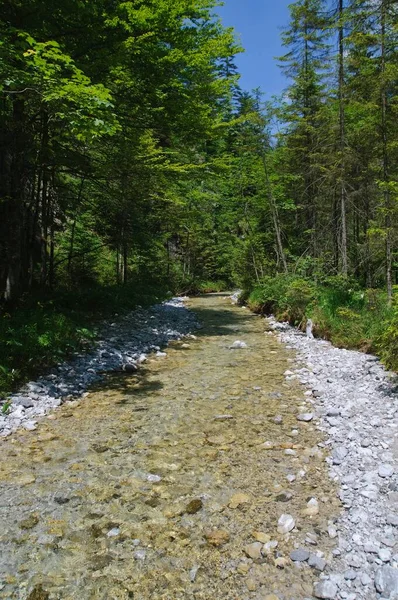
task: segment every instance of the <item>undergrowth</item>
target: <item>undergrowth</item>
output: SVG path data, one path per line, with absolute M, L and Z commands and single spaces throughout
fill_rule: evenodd
M 292 275 L 280 274 L 272 277 L 266 277 L 251 290 L 244 291 L 240 300 L 247 303 L 251 310 L 265 314 L 274 314 L 280 320 L 284 320 L 303 329 L 309 317 L 313 322 L 315 335 L 331 341 L 335 346 L 361 350 L 374 353 L 381 357 L 388 368 L 398 370 L 398 302 L 396 293 L 393 307 L 388 307 L 386 292 L 376 289 L 361 290 L 353 280 L 340 276 L 326 277 L 315 282 L 309 279 Z
M 96 335 L 96 327 L 102 319 L 133 309 L 138 305 L 147 306 L 165 298 L 167 294 L 166 289 L 158 285 L 136 285 L 85 288 L 77 291 L 60 290 L 50 295 L 37 293 L 24 298 L 11 310 L 4 309 L 0 315 L 0 397 L 3 397 L 29 378 L 34 377 L 43 369 L 52 366 L 68 356 L 91 345 Z

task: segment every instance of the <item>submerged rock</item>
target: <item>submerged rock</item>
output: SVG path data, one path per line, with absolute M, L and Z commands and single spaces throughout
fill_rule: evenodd
M 203 507 L 203 503 L 201 499 L 194 499 L 190 501 L 186 507 L 185 512 L 188 514 L 194 514 L 200 511 Z
M 262 551 L 263 544 L 260 542 L 255 542 L 253 543 L 245 546 L 244 549 L 245 554 L 250 558 L 254 560 L 259 559 L 262 557 L 261 551 Z
M 229 542 L 230 536 L 228 532 L 224 530 L 213 530 L 205 533 L 205 538 L 209 544 L 215 547 L 219 547 Z
M 247 348 L 247 344 L 245 342 L 238 340 L 237 340 L 229 347 L 232 349 L 243 349 Z
M 35 586 L 27 598 L 27 600 L 48 600 L 51 598 L 50 597 L 49 593 L 45 590 L 41 584 Z
M 291 560 L 295 562 L 304 562 L 308 560 L 310 556 L 310 554 L 306 549 L 302 548 L 290 552 L 290 556 Z
M 278 525 L 277 529 L 279 534 L 285 534 L 289 532 L 294 529 L 295 525 L 295 521 L 293 517 L 291 515 L 287 514 L 282 514 L 279 519 L 278 521 Z
M 314 416 L 313 413 L 304 413 L 297 415 L 297 420 L 303 422 L 308 422 L 312 421 Z

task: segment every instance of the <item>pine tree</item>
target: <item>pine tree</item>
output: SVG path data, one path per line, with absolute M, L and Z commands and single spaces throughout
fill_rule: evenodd
M 320 168 L 319 161 L 319 149 L 321 126 L 321 112 L 329 55 L 327 40 L 328 35 L 326 27 L 327 23 L 322 0 L 300 0 L 290 6 L 291 14 L 291 22 L 289 28 L 282 35 L 283 44 L 289 51 L 279 59 L 284 72 L 292 81 L 287 91 L 287 100 L 284 105 L 282 120 L 287 123 L 286 143 L 290 153 L 290 167 L 297 177 L 297 183 L 293 192 L 294 200 L 304 218 L 303 229 L 310 237 L 310 250 L 314 257 L 319 255 L 318 241 L 319 233 L 318 213 Z

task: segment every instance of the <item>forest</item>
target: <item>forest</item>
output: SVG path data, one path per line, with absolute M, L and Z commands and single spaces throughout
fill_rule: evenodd
M 259 90 L 245 91 L 240 88 L 235 58 L 242 50 L 233 29 L 224 27 L 216 13 L 218 0 L 45 0 L 5 0 L 0 17 L 0 300 L 0 392 L 7 392 L 29 374 L 92 340 L 98 318 L 174 294 L 242 288 L 242 300 L 257 312 L 271 312 L 302 327 L 311 317 L 315 333 L 339 345 L 378 353 L 389 367 L 398 368 L 398 306 L 394 287 L 397 283 L 398 193 L 398 9 L 395 0 L 298 0 L 290 5 L 290 21 L 282 31 L 284 54 L 276 59 L 286 76 L 286 90 L 281 97 L 265 102 Z

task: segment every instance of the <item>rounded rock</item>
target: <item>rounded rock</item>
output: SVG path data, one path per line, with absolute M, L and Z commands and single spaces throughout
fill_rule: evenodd
M 290 553 L 290 559 L 295 562 L 304 562 L 308 560 L 310 555 L 310 554 L 307 550 L 303 548 L 298 548 L 300 549 L 295 550 Z
M 394 468 L 392 465 L 386 464 L 381 464 L 378 470 L 378 475 L 383 478 L 387 478 L 392 476 L 394 473 Z
M 314 597 L 325 600 L 335 600 L 338 592 L 337 586 L 332 581 L 328 580 L 324 580 L 317 582 L 314 586 Z
M 312 421 L 314 416 L 313 413 L 304 413 L 297 415 L 297 420 L 303 422 L 308 422 Z

